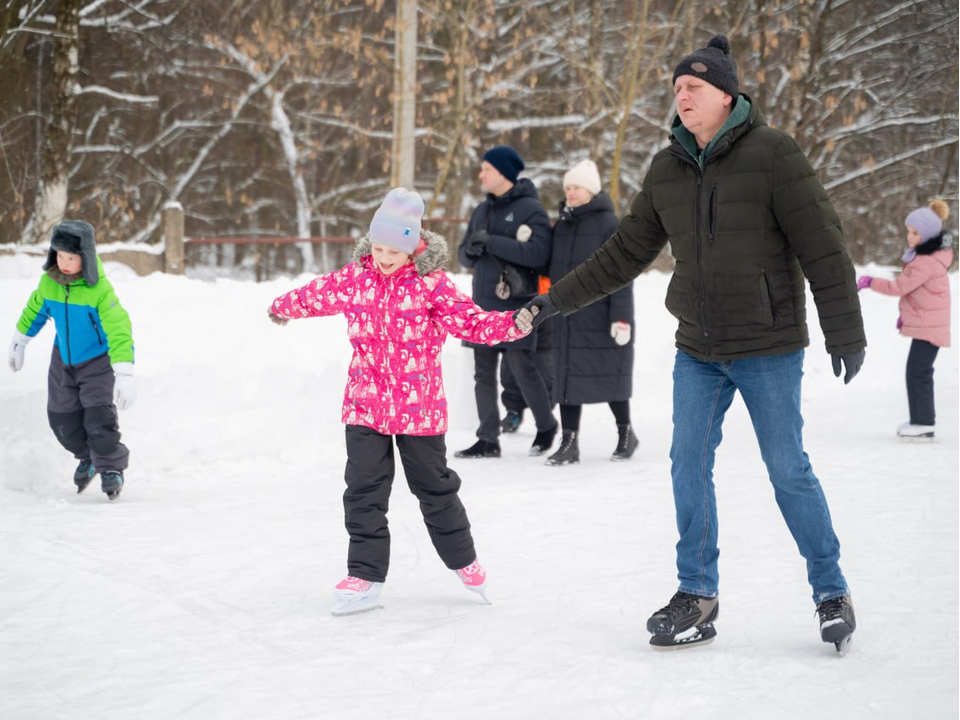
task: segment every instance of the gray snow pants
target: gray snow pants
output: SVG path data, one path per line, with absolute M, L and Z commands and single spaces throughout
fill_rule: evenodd
M 59 442 L 78 459 L 92 461 L 97 471 L 127 469 L 129 450 L 120 440 L 117 411 L 113 403 L 114 375 L 107 353 L 75 366 L 65 365 L 56 346 L 54 344 L 48 375 L 48 400 L 47 409 L 49 422 Z
M 447 467 L 445 436 L 383 435 L 367 427 L 346 425 L 347 462 L 345 472 L 346 489 L 343 498 L 346 528 L 350 537 L 348 552 L 348 574 L 373 582 L 384 582 L 389 568 L 390 542 L 387 515 L 395 470 L 393 443 L 395 439 L 409 488 L 419 501 L 421 512 L 431 540 L 440 558 L 449 569 L 464 568 L 477 558 L 466 511 L 458 495 L 461 481 L 457 473 Z

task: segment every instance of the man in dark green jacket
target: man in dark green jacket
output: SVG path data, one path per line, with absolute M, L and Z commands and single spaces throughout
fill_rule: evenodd
M 569 315 L 636 279 L 669 241 L 676 263 L 665 304 L 679 322 L 674 373 L 674 429 L 671 453 L 674 496 L 680 538 L 677 548 L 679 592 L 646 623 L 655 647 L 686 645 L 712 640 L 718 609 L 717 513 L 712 472 L 724 415 L 739 390 L 748 409 L 780 510 L 805 560 L 820 618 L 822 639 L 844 650 L 856 624 L 847 585 L 839 566 L 839 547 L 825 497 L 802 446 L 800 393 L 804 348 L 809 344 L 805 305 L 805 279 L 809 281 L 835 374 L 848 383 L 862 366 L 866 344 L 853 267 L 843 242 L 840 221 L 812 167 L 791 137 L 767 126 L 757 106 L 740 92 L 736 66 L 724 36 L 718 36 L 680 62 L 673 74 L 677 116 L 673 123 L 671 145 L 656 155 L 628 214 L 602 248 L 515 315 L 519 326 L 534 324 L 558 312 Z

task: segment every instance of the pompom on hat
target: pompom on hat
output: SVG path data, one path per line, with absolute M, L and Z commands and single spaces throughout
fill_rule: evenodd
M 943 222 L 949 215 L 949 206 L 943 201 L 938 199 L 931 202 L 928 207 L 919 208 L 909 213 L 905 221 L 905 226 L 915 228 L 921 237 L 921 241 L 925 242 L 940 235 L 943 231 Z
M 597 195 L 602 190 L 601 179 L 596 164 L 590 160 L 582 160 L 570 169 L 563 177 L 563 185 L 564 189 L 572 185 L 579 186 L 587 190 L 593 195 Z
M 370 225 L 369 236 L 371 243 L 383 245 L 407 254 L 414 254 L 420 242 L 421 222 L 424 211 L 424 203 L 422 197 L 416 192 L 400 187 L 391 190 L 375 213 Z
M 487 151 L 481 159 L 489 163 L 505 178 L 512 183 L 516 183 L 520 172 L 524 169 L 525 165 L 523 160 L 514 148 L 507 146 L 497 146 Z
M 723 35 L 715 35 L 708 43 L 706 47 L 697 50 L 686 57 L 678 64 L 673 74 L 674 85 L 678 77 L 684 75 L 690 75 L 699 78 L 729 94 L 736 100 L 739 94 L 739 82 L 736 62 L 730 55 L 730 45 L 728 39 Z

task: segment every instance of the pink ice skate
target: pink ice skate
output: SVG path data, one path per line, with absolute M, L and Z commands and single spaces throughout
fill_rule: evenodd
M 379 597 L 384 583 L 369 581 L 349 575 L 335 586 L 333 593 L 336 601 L 331 611 L 333 615 L 338 616 L 355 614 L 373 610 L 383 607 L 379 602 Z
M 457 575 L 467 589 L 480 595 L 488 604 L 492 604 L 486 594 L 486 572 L 475 558 L 471 564 L 463 568 L 456 570 Z

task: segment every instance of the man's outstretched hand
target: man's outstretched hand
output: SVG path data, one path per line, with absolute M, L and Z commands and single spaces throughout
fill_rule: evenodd
M 559 313 L 559 311 L 554 304 L 547 293 L 536 296 L 523 307 L 514 312 L 513 317 L 516 327 L 525 333 L 530 332 L 534 328 L 541 324 L 546 319 Z
M 847 384 L 855 377 L 862 367 L 865 357 L 865 349 L 846 354 L 831 354 L 833 370 L 835 377 L 840 377 L 841 373 L 841 368 L 845 369 L 844 379 L 844 383 Z

